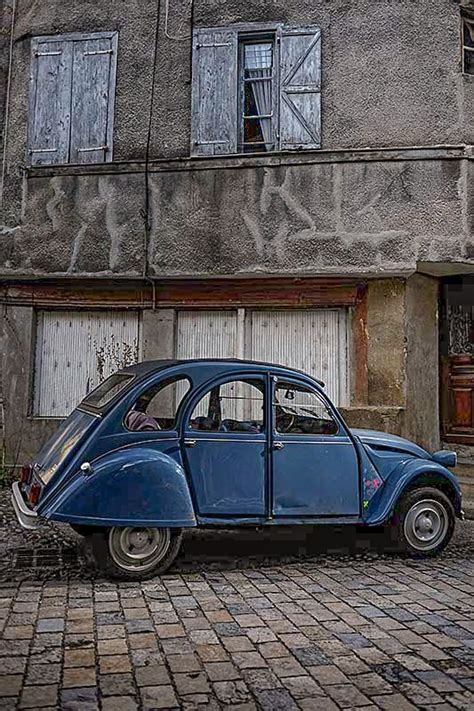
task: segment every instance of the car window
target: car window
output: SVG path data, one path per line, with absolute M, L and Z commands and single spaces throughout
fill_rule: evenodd
M 87 395 L 81 404 L 97 409 L 102 409 L 120 392 L 133 380 L 134 376 L 125 374 L 116 373 L 110 376 L 97 387 Z
M 191 386 L 190 380 L 182 376 L 169 378 L 149 388 L 142 393 L 123 419 L 126 428 L 133 431 L 146 431 L 173 430 L 176 426 L 176 418 L 181 402 Z
M 327 435 L 335 435 L 338 431 L 338 425 L 322 399 L 319 395 L 303 385 L 282 381 L 278 381 L 275 386 L 274 403 L 274 418 L 276 432 L 283 434 L 308 435 L 320 434 Z
M 191 416 L 189 424 L 189 429 L 215 432 L 226 432 L 259 433 L 264 431 L 264 381 L 256 379 L 243 379 L 228 382 L 215 386 L 198 402 Z

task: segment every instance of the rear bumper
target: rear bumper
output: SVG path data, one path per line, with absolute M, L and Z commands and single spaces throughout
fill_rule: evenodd
M 18 521 L 22 527 L 28 530 L 34 530 L 38 524 L 38 517 L 36 512 L 28 508 L 21 494 L 19 482 L 15 482 L 12 486 L 12 502 Z

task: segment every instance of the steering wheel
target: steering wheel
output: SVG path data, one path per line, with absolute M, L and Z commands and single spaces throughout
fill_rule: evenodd
M 278 405 L 278 411 L 276 417 L 276 428 L 278 432 L 284 433 L 288 433 L 292 429 L 296 419 L 296 415 L 280 405 Z

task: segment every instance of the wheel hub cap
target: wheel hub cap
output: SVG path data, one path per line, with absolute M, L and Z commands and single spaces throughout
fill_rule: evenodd
M 147 528 L 134 528 L 130 527 L 122 528 L 113 527 L 109 533 L 109 548 L 111 556 L 117 565 L 125 570 L 133 571 L 139 569 L 143 571 L 158 565 L 165 556 L 170 546 L 171 538 L 169 529 Z
M 407 513 L 404 524 L 404 529 L 405 535 L 408 541 L 413 548 L 426 551 L 434 548 L 444 539 L 449 527 L 449 520 L 447 511 L 440 502 L 433 500 L 422 500 L 413 505 Z

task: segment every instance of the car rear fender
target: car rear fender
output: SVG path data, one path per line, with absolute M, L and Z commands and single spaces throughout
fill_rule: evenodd
M 186 476 L 181 465 L 168 455 L 150 448 L 121 449 L 92 462 L 89 472 L 79 471 L 71 479 L 65 489 L 40 512 L 43 517 L 55 520 L 92 526 L 128 526 L 185 527 L 197 526 Z
M 371 502 L 370 511 L 365 521 L 366 525 L 378 525 L 388 520 L 392 514 L 397 502 L 404 493 L 413 488 L 424 486 L 430 486 L 441 489 L 452 501 L 456 516 L 462 517 L 461 502 L 461 492 L 458 480 L 454 474 L 438 463 L 431 461 L 417 458 L 400 463 L 384 483 Z

